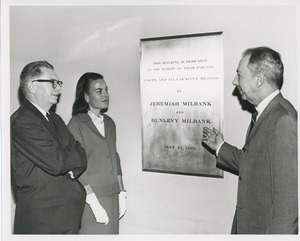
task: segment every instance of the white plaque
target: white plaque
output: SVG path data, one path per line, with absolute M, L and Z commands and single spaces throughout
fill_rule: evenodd
M 223 177 L 223 171 L 217 168 L 215 156 L 204 147 L 202 141 L 202 130 L 204 126 L 214 127 L 222 131 L 223 107 L 223 55 L 222 32 L 212 33 L 141 39 L 140 78 L 142 113 L 142 137 L 143 171 L 149 171 L 215 177 Z

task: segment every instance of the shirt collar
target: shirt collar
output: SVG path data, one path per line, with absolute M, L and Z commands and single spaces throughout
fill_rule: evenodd
M 257 105 L 256 109 L 258 113 L 257 120 L 261 114 L 267 106 L 276 95 L 280 93 L 279 89 L 277 89 L 277 90 L 273 92 L 260 102 L 258 106 Z
M 31 104 L 32 104 L 42 113 L 44 117 L 48 120 L 48 118 L 46 116 L 47 112 L 31 101 L 30 100 Z
M 88 110 L 88 115 L 91 117 L 92 121 L 97 121 L 101 123 L 103 123 L 103 118 L 104 120 L 103 115 L 99 114 L 99 116 L 96 116 L 92 111 Z

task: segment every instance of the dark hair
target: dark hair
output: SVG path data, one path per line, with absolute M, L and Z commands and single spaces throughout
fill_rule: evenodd
M 87 72 L 80 77 L 77 84 L 76 89 L 75 99 L 72 110 L 72 116 L 73 116 L 79 113 L 87 113 L 89 108 L 89 107 L 88 103 L 86 103 L 84 95 L 84 93 L 88 93 L 92 81 L 100 79 L 103 79 L 103 76 L 100 74 L 91 72 Z
M 266 77 L 270 84 L 274 83 L 273 84 L 280 89 L 282 89 L 281 88 L 283 84 L 283 80 L 284 66 L 282 62 L 281 57 L 279 53 L 267 47 L 259 47 L 255 48 L 252 48 L 248 49 L 243 53 L 243 57 L 250 55 L 248 66 L 248 67 L 252 72 L 257 73 L 261 73 Z
M 44 72 L 40 69 L 44 67 L 47 68 L 54 70 L 54 68 L 51 64 L 46 61 L 34 61 L 36 62 L 32 62 L 26 65 L 21 72 L 20 77 L 19 84 L 20 82 L 20 87 L 24 95 L 26 95 L 27 90 L 25 87 L 28 81 L 33 78 L 36 77 L 38 77 Z

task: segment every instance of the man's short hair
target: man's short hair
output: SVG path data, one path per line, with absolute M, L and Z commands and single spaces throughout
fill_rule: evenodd
M 40 69 L 44 67 L 47 68 L 54 70 L 54 68 L 51 64 L 46 61 L 34 61 L 36 62 L 32 62 L 26 65 L 21 72 L 20 77 L 19 84 L 20 82 L 20 87 L 24 95 L 26 95 L 27 92 L 26 85 L 28 81 L 35 77 L 38 77 L 44 72 Z
M 283 65 L 280 54 L 272 49 L 271 49 L 267 47 L 259 47 L 255 48 L 250 48 L 246 50 L 243 54 L 243 57 L 248 56 L 250 56 L 249 60 L 248 67 L 254 74 L 262 73 L 270 84 L 273 84 L 280 89 L 282 88 L 283 82 L 284 65 Z

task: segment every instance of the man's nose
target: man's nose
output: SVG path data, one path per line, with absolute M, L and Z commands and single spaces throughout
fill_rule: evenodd
M 58 83 L 54 89 L 56 90 L 59 91 L 62 89 L 62 85 L 61 87 Z
M 236 75 L 232 82 L 233 85 L 237 86 L 238 84 L 238 76 Z

